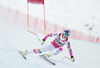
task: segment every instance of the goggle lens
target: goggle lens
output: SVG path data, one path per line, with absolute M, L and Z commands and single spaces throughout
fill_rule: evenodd
M 70 35 L 67 33 L 63 34 L 68 37 Z

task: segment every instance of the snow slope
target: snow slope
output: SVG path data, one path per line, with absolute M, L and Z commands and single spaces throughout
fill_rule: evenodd
M 100 49 L 100 44 L 87 42 L 83 41 L 76 40 L 74 39 L 70 39 L 73 52 L 74 58 L 75 56 L 75 61 L 74 63 L 70 61 L 67 59 L 61 60 L 62 57 L 67 56 L 69 57 L 68 50 L 65 49 L 67 49 L 64 45 L 64 51 L 59 54 L 59 55 L 51 57 L 50 60 L 54 61 L 56 64 L 56 66 L 53 66 L 39 57 L 39 56 L 34 54 L 28 55 L 27 56 L 27 60 L 24 60 L 16 50 L 16 49 L 21 50 L 32 50 L 34 48 L 40 48 L 41 46 L 38 40 L 35 35 L 32 34 L 26 31 L 26 29 L 19 28 L 15 26 L 9 25 L 7 25 L 11 22 L 7 22 L 6 19 L 2 19 L 2 16 L 0 16 L 0 68 L 66 68 L 100 68 Z M 87 9 L 92 5 L 93 5 L 92 8 L 91 7 L 85 15 L 81 13 L 84 11 L 82 11 L 83 9 L 78 12 L 80 12 L 79 16 L 81 14 L 84 15 L 84 20 L 87 13 L 89 15 L 91 15 L 87 17 L 88 22 L 90 23 L 92 21 L 91 18 L 92 16 L 96 16 L 95 21 L 94 20 L 93 24 L 97 22 L 98 24 L 95 25 L 99 26 L 99 16 L 100 16 L 98 12 L 99 12 L 99 7 L 96 6 L 99 6 L 99 1 L 97 0 L 94 3 L 94 0 L 90 0 L 87 3 L 87 0 L 84 0 L 84 2 L 80 2 L 80 0 L 77 0 L 76 2 L 73 0 L 68 1 L 70 2 L 66 2 L 64 3 L 66 4 L 62 4 L 65 2 L 60 1 L 58 2 L 60 3 L 58 7 L 56 6 L 54 6 L 55 4 L 54 2 L 53 4 L 53 9 L 51 8 L 52 9 L 45 7 L 47 8 L 49 12 L 45 11 L 47 12 L 46 15 L 50 17 L 46 17 L 50 22 L 54 22 L 59 25 L 63 25 L 68 24 L 68 26 L 72 27 L 73 26 L 73 29 L 81 29 L 80 27 L 80 22 L 83 21 L 83 19 L 79 21 L 78 20 L 77 18 L 81 18 L 82 17 L 78 16 L 76 18 L 77 12 L 79 10 L 82 6 L 85 9 Z M 26 13 L 26 5 L 26 1 L 21 0 L 20 2 L 17 0 L 0 0 L 0 4 L 2 4 L 8 7 L 12 8 L 16 10 L 16 9 L 22 12 L 24 9 L 25 11 L 22 13 Z M 61 18 L 61 17 L 58 16 L 59 12 L 61 16 L 62 16 L 66 13 L 66 11 L 69 12 L 69 15 Z M 54 38 L 50 38 L 46 41 L 45 45 L 49 43 Z M 96 32 L 89 31 L 82 29 L 88 33 L 92 33 L 94 34 Z M 42 34 L 38 34 L 40 39 L 42 39 L 44 35 Z M 77 7 L 78 5 L 82 5 L 78 7 L 78 10 L 77 9 L 74 13 L 75 8 L 74 10 L 73 8 Z M 64 10 L 63 6 L 66 6 L 64 5 L 70 6 L 65 9 L 67 10 Z M 52 3 L 50 0 L 47 2 L 49 3 L 48 6 L 52 6 L 49 4 Z M 67 23 L 60 24 L 61 21 L 66 22 L 67 20 Z M 93 30 L 97 32 L 99 32 L 99 30 L 100 29 L 96 30 L 98 31 L 94 30 L 98 28 L 94 27 L 96 28 Z M 33 15 L 36 16 L 42 16 L 41 13 L 38 15 Z M 62 9 L 62 11 L 59 10 L 58 14 L 57 11 L 58 9 Z M 94 11 L 89 14 L 88 13 L 92 10 L 94 10 Z M 57 10 L 52 11 L 55 7 Z M 57 6 L 57 4 L 58 4 L 57 0 L 55 0 Z M 58 17 L 58 19 L 57 20 L 54 18 Z M 97 9 L 98 10 L 97 15 L 96 12 Z M 84 5 L 86 2 L 87 4 L 86 3 L 85 8 Z M 57 17 L 52 17 L 53 15 Z M 76 24 L 78 21 L 78 25 Z M 87 11 L 88 10 L 85 10 L 85 12 Z M 95 13 L 92 15 L 90 14 Z M 79 27 L 75 27 L 78 26 L 79 24 Z M 75 5 L 77 6 L 74 7 L 74 6 Z M 74 14 L 75 12 L 76 12 L 76 14 Z M 72 22 L 75 21 L 75 23 Z M 83 23 L 82 23 L 84 25 L 84 21 Z M 94 8 L 96 9 L 95 11 Z M 91 1 L 91 3 L 89 2 Z M 36 4 L 35 6 L 37 6 Z M 86 7 L 87 5 L 88 7 Z M 63 12 L 64 14 L 62 14 Z M 73 25 L 71 25 L 72 23 Z M 98 34 L 99 37 L 99 33 Z
M 32 54 L 27 56 L 27 60 L 24 60 L 20 54 L 16 51 L 16 49 L 21 50 L 32 50 L 34 48 L 40 48 L 41 46 L 38 40 L 35 35 L 32 34 L 23 29 L 18 28 L 16 27 L 12 27 L 8 25 L 4 22 L 2 22 L 4 21 L 0 22 L 0 68 L 66 68 L 64 67 L 69 68 L 100 68 L 100 53 L 99 55 L 100 51 L 100 46 L 99 46 L 100 44 L 93 43 L 87 42 L 71 39 L 70 38 L 72 48 L 73 50 L 73 54 L 75 57 L 75 61 L 74 63 L 70 61 L 67 59 L 61 60 L 61 58 L 65 57 L 63 56 L 68 56 L 69 58 L 69 54 L 67 49 L 64 45 L 64 51 L 59 54 L 60 55 L 50 57 L 50 60 L 56 63 L 56 66 L 54 66 L 50 64 L 44 60 L 39 57 L 38 55 Z M 53 38 L 48 38 L 45 44 L 45 45 L 49 43 Z M 38 34 L 40 39 L 42 39 L 44 35 L 42 34 Z

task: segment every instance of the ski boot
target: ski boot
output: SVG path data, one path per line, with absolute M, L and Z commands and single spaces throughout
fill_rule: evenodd
M 27 53 L 28 55 L 28 51 L 27 50 L 25 51 L 20 51 L 21 54 L 25 56 Z
M 42 55 L 46 58 L 48 58 L 52 55 L 48 54 L 44 54 Z

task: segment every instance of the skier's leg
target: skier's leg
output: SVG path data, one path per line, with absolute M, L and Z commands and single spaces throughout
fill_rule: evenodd
M 63 48 L 59 47 L 60 48 L 57 48 L 50 52 L 50 54 L 51 56 L 59 54 L 62 50 L 63 52 Z
M 56 48 L 54 47 L 51 43 L 47 45 L 40 48 L 41 52 L 51 51 Z
M 28 51 L 28 54 L 36 53 L 40 53 L 48 51 L 51 51 L 56 48 L 53 46 L 52 46 L 51 42 L 49 45 L 45 45 L 40 48 L 36 49 L 36 48 L 30 51 Z
M 53 49 L 49 54 L 44 54 L 45 57 L 48 58 L 51 56 L 59 54 L 59 53 L 64 49 L 60 47 L 60 48 Z
M 21 52 L 23 55 L 32 54 L 43 53 L 39 50 L 41 49 L 36 49 L 36 48 L 32 50 L 21 51 Z

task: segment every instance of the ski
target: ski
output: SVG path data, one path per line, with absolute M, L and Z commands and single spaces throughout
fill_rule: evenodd
M 17 50 L 22 57 L 26 60 L 26 58 L 21 52 Z
M 40 57 L 47 61 L 53 65 L 57 65 L 56 64 L 48 59 L 49 58 L 44 57 L 44 55 L 39 55 Z

